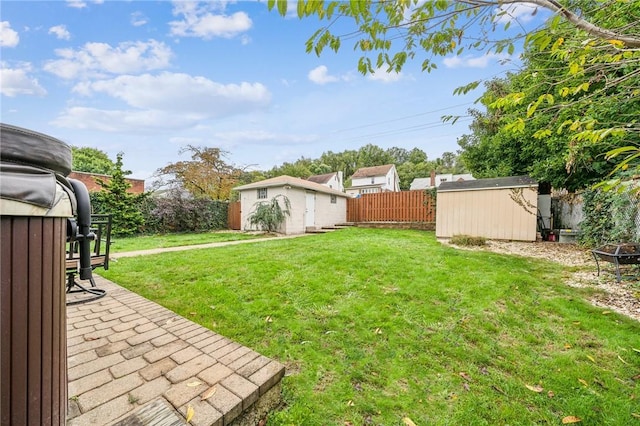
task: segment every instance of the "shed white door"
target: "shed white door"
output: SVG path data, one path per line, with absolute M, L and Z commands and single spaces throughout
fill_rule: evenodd
M 311 227 L 315 226 L 315 193 L 311 192 L 306 192 L 306 197 L 305 220 L 305 227 Z

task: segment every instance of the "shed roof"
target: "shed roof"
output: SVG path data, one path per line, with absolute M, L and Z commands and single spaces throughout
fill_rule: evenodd
M 359 168 L 352 176 L 352 178 L 363 178 L 377 176 L 385 176 L 394 166 L 392 163 L 387 165 L 378 166 Z
M 308 181 L 315 182 L 315 183 L 324 184 L 329 182 L 332 178 L 336 176 L 337 172 L 333 172 L 331 173 L 323 174 L 319 175 L 315 175 L 308 178 Z
M 514 176 L 509 177 L 482 179 L 454 182 L 445 182 L 441 183 L 437 192 L 458 191 L 478 190 L 495 189 L 512 188 L 536 186 L 539 185 L 537 181 L 528 176 Z
M 236 187 L 234 189 L 239 191 L 269 187 L 279 187 L 287 185 L 293 187 L 315 191 L 344 197 L 348 197 L 348 195 L 342 192 L 317 183 L 302 179 L 285 175 L 272 178 Z

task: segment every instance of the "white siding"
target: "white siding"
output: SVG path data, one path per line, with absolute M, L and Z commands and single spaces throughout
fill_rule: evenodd
M 322 193 L 316 193 L 315 227 L 333 226 L 338 223 L 342 223 L 346 222 L 346 198 L 344 197 L 336 196 L 336 204 L 331 204 L 331 195 Z
M 289 199 L 291 206 L 291 214 L 282 225 L 278 232 L 288 235 L 305 233 L 305 227 L 306 189 L 291 187 L 287 188 L 283 187 L 269 187 L 267 190 L 267 200 L 257 200 L 257 189 L 252 189 L 242 190 L 240 194 L 241 204 L 241 221 L 243 230 L 256 230 L 256 227 L 251 227 L 249 221 L 249 217 L 255 209 L 255 203 L 258 201 L 269 201 L 274 197 L 278 195 L 284 195 Z M 346 221 L 346 197 L 336 196 L 336 204 L 331 204 L 330 200 L 331 196 L 328 194 L 316 192 L 315 211 L 315 227 L 332 226 L 338 223 L 342 223 Z M 282 200 L 280 198 L 280 205 L 284 208 Z
M 486 237 L 490 239 L 524 241 L 536 241 L 536 233 L 537 189 L 534 187 L 513 189 L 509 188 L 480 190 L 439 192 L 437 196 L 436 221 L 436 237 L 441 238 L 449 238 L 455 235 L 465 235 Z M 522 199 L 518 203 L 513 199 Z

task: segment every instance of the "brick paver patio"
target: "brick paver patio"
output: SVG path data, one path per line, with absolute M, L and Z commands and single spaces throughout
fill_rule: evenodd
M 95 276 L 98 286 L 107 290 L 107 295 L 101 299 L 83 304 L 67 306 L 68 389 L 69 401 L 68 426 L 95 424 L 105 425 L 154 424 L 141 422 L 140 418 L 149 418 L 149 412 L 165 409 L 177 420 L 173 423 L 165 418 L 165 424 L 183 424 L 190 406 L 193 410 L 192 425 L 204 425 L 255 424 L 279 403 L 280 381 L 284 374 L 284 365 L 219 335 L 101 277 Z

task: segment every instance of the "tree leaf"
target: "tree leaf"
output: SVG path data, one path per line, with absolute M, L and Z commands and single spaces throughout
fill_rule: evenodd
M 408 426 L 416 426 L 416 425 L 410 418 L 406 417 L 405 416 L 402 420 L 405 425 Z
M 195 381 L 193 382 L 187 383 L 187 386 L 190 387 L 196 387 L 201 385 L 203 383 L 199 381 Z
M 190 422 L 193 417 L 195 413 L 195 411 L 194 409 L 190 404 L 187 409 L 186 417 L 186 421 L 187 423 Z
M 574 416 L 567 416 L 562 419 L 562 424 L 570 424 L 577 423 L 582 421 L 583 420 L 578 417 Z
M 217 387 L 215 386 L 213 386 L 201 396 L 201 400 L 205 400 L 210 398 L 211 397 L 216 393 L 217 389 Z
M 540 393 L 544 390 L 542 386 L 538 385 L 533 386 L 529 385 L 525 385 L 527 389 L 528 389 L 534 392 L 539 393 Z

